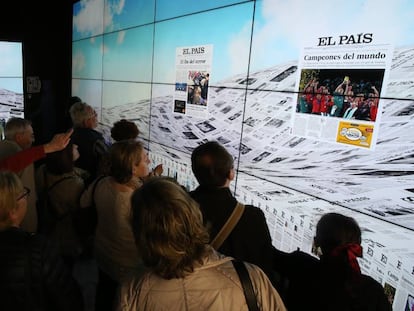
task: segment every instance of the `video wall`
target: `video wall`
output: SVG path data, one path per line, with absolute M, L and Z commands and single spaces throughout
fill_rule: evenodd
M 298 248 L 310 253 L 316 223 L 323 213 L 334 211 L 354 217 L 363 229 L 364 258 L 360 260 L 362 270 L 382 283 L 395 310 L 410 310 L 414 294 L 414 59 L 414 2 L 407 0 L 350 0 L 346 4 L 342 1 L 270 0 L 243 1 L 229 0 L 196 1 L 186 0 L 89 0 L 75 3 L 73 13 L 73 66 L 72 95 L 80 97 L 98 111 L 101 129 L 110 140 L 109 130 L 115 121 L 124 118 L 136 122 L 147 145 L 153 166 L 163 163 L 165 174 L 174 177 L 191 191 L 198 185 L 191 171 L 190 158 L 193 149 L 207 140 L 215 140 L 224 145 L 235 158 L 237 176 L 231 187 L 239 201 L 260 207 L 265 213 L 275 247 L 289 252 Z
M 4 125 L 10 117 L 23 117 L 24 113 L 23 86 L 23 66 L 22 43 L 18 42 L 0 41 L 0 139 L 4 138 Z

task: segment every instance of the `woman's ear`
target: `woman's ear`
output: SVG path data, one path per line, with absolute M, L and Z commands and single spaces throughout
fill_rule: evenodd
M 235 172 L 234 168 L 232 168 L 229 173 L 228 176 L 228 178 L 230 181 L 234 180 L 235 176 Z
M 22 222 L 22 217 L 20 211 L 19 213 L 19 209 L 22 207 L 17 207 L 19 208 L 14 208 L 9 211 L 9 217 L 11 224 L 16 226 L 20 225 L 21 220 Z

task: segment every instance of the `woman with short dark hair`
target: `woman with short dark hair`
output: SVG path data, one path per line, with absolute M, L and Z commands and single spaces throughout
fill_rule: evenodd
M 353 218 L 337 213 L 327 213 L 320 218 L 316 227 L 316 234 L 314 240 L 313 251 L 320 259 L 300 251 L 285 253 L 275 249 L 275 266 L 288 283 L 288 287 L 284 289 L 283 297 L 289 311 L 311 310 L 326 311 L 336 310 L 343 311 L 391 311 L 391 306 L 387 300 L 382 285 L 372 278 L 361 273 L 357 258 L 362 257 L 361 232 L 359 225 Z

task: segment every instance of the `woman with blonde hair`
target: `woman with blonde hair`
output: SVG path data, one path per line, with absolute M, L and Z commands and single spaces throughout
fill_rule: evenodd
M 134 190 L 142 186 L 141 178 L 146 177 L 149 172 L 148 166 L 150 162 L 146 151 L 141 142 L 130 140 L 124 140 L 113 144 L 110 148 L 109 155 L 109 175 L 100 179 L 95 180 L 81 196 L 81 208 L 95 203 L 97 214 L 97 222 L 94 245 L 94 253 L 99 270 L 99 280 L 96 298 L 96 310 L 111 310 L 118 285 L 126 278 L 135 275 L 139 276 L 143 273 L 144 267 L 135 243 L 131 225 L 131 206 L 130 199 Z M 95 189 L 92 197 L 93 188 Z
M 120 293 L 117 310 L 248 310 L 242 286 L 232 262 L 232 257 L 225 256 L 217 252 L 208 244 L 209 236 L 203 224 L 201 212 L 197 204 L 180 185 L 168 178 L 154 177 L 146 182 L 141 188 L 135 191 L 131 199 L 132 209 L 132 225 L 137 246 L 141 253 L 143 261 L 149 271 L 141 278 L 135 278 L 123 284 Z M 245 263 L 249 276 L 252 282 L 258 310 L 282 311 L 286 310 L 280 297 L 262 270 L 255 265 Z
M 0 175 L 0 300 L 1 310 L 83 310 L 83 299 L 79 288 L 59 255 L 58 248 L 45 237 L 39 234 L 28 233 L 19 227 L 27 211 L 27 198 L 30 194 L 30 190 L 22 185 L 22 183 L 16 174 L 4 171 Z

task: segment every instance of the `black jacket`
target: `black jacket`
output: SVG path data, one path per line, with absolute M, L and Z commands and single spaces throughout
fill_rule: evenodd
M 391 306 L 387 299 L 382 285 L 367 275 L 360 274 L 354 275 L 350 274 L 347 266 L 339 265 L 335 262 L 323 259 L 319 260 L 315 257 L 300 251 L 296 251 L 289 254 L 275 249 L 275 264 L 285 281 L 285 288 L 279 291 L 285 303 L 286 307 L 289 311 L 299 311 L 303 310 L 312 311 L 391 311 Z
M 219 249 L 217 250 L 226 255 L 257 265 L 265 272 L 272 282 L 274 282 L 274 277 L 272 267 L 272 259 L 273 247 L 271 243 L 271 238 L 263 211 L 256 207 L 249 205 L 245 205 L 245 209 L 243 214 L 238 223 Z M 203 216 L 204 222 L 209 230 L 210 236 L 210 241 L 214 239 L 233 211 L 238 201 L 233 196 L 228 188 L 211 188 L 200 186 L 190 193 L 193 199 L 199 203 Z
M 93 181 L 97 176 L 98 168 L 100 167 L 100 163 L 102 159 L 108 152 L 109 147 L 105 142 L 102 134 L 97 131 L 93 129 L 87 128 L 75 128 L 75 129 L 71 137 L 71 142 L 77 145 L 80 156 L 79 159 L 75 162 L 75 166 L 83 169 L 87 171 L 91 174 L 89 181 Z
M 72 311 L 83 310 L 83 301 L 82 294 L 77 284 L 59 256 L 57 247 L 51 244 L 47 238 L 41 235 L 28 233 L 18 228 L 11 228 L 0 232 L 0 310 L 4 311 L 13 310 L 27 310 L 34 311 L 47 310 Z

